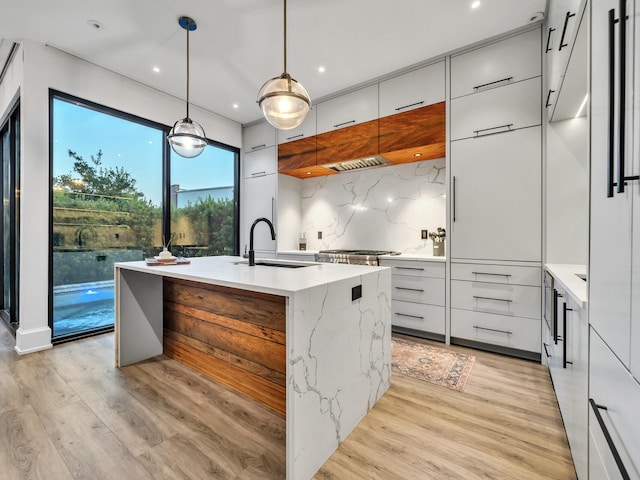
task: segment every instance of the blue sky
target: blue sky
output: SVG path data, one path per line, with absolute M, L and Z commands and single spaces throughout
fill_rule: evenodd
M 162 183 L 162 150 L 165 139 L 163 133 L 151 128 L 124 120 L 64 101 L 55 99 L 54 103 L 53 176 L 73 171 L 73 159 L 69 157 L 68 151 L 72 150 L 87 160 L 101 149 L 103 154 L 102 165 L 106 167 L 124 167 L 137 181 L 136 186 L 156 205 L 161 205 Z M 172 184 L 179 184 L 182 189 L 198 189 L 233 185 L 233 153 L 207 145 L 202 155 L 188 160 L 172 153 Z

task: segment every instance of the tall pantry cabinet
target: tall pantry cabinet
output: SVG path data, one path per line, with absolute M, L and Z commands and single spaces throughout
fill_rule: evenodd
M 589 475 L 591 479 L 608 478 L 640 478 L 640 339 L 640 188 L 638 178 L 640 171 L 640 35 L 639 2 L 632 0 L 599 0 L 590 2 L 591 16 L 591 183 L 589 272 L 588 276 L 590 337 L 589 390 Z
M 451 192 L 450 206 L 451 308 L 451 338 L 453 342 L 473 345 L 535 359 L 540 359 L 541 331 L 541 200 L 542 181 L 541 92 L 542 87 L 541 30 L 537 28 L 451 58 L 450 148 Z

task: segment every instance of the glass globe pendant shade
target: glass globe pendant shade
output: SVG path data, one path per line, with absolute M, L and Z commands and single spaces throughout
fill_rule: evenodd
M 207 144 L 206 137 L 202 126 L 187 117 L 176 122 L 170 132 L 167 138 L 174 152 L 179 155 L 186 158 L 192 158 L 196 157 L 202 153 Z
M 269 123 L 276 128 L 282 130 L 289 130 L 297 127 L 303 122 L 311 107 L 311 102 L 308 94 L 305 88 L 287 73 L 283 73 L 280 77 L 276 77 L 269 80 L 263 85 L 258 94 L 258 104 L 262 111 L 264 116 Z

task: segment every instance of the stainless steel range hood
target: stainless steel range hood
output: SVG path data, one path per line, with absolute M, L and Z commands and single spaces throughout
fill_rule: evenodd
M 391 163 L 380 156 L 375 156 L 370 156 L 362 158 L 340 162 L 333 164 L 324 165 L 324 167 L 330 169 L 339 173 L 351 171 L 359 169 L 388 165 Z

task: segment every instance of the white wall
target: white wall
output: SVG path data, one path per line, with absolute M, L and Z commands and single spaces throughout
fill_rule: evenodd
M 547 127 L 547 160 L 546 243 L 546 263 L 587 264 L 588 254 L 589 174 L 589 138 L 588 121 L 586 116 L 562 121 L 549 123 Z
M 307 235 L 307 249 L 313 250 L 330 249 L 370 249 L 399 251 L 405 253 L 415 253 L 432 254 L 432 240 L 420 240 L 420 229 L 432 231 L 446 226 L 445 158 L 435 160 L 369 169 L 303 180 L 301 194 L 302 222 L 301 228 Z M 322 231 L 322 241 L 317 238 L 317 231 Z
M 19 71 L 22 64 L 21 115 L 22 126 L 21 145 L 21 201 L 20 208 L 21 250 L 20 273 L 20 326 L 16 338 L 16 352 L 23 353 L 49 348 L 51 344 L 51 334 L 48 324 L 48 275 L 47 271 L 49 246 L 49 87 L 56 90 L 170 126 L 184 115 L 184 102 L 176 98 L 54 49 L 31 41 L 23 41 L 22 50 L 24 57 L 17 55 L 18 65 L 11 66 Z M 193 106 L 191 113 L 204 128 L 210 138 L 235 147 L 241 147 L 241 125 Z M 0 87 L 0 107 L 4 107 L 5 98 L 10 97 L 15 81 L 12 76 L 11 82 L 4 81 Z

